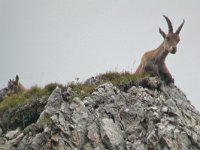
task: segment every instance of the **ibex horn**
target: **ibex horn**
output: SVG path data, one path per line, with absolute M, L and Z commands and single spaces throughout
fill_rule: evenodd
M 182 23 L 178 28 L 175 33 L 178 34 L 179 34 L 185 22 L 184 18 Z
M 173 33 L 173 29 L 172 24 L 168 17 L 164 15 L 163 16 L 166 20 L 168 25 L 169 31 L 169 33 Z

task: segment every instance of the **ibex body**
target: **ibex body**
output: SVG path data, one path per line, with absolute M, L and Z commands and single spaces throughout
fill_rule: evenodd
M 17 74 L 15 80 L 9 80 L 8 83 L 8 95 L 11 95 L 17 93 L 25 92 L 27 90 L 19 81 L 19 77 Z
M 179 34 L 183 26 L 185 21 L 183 20 L 182 24 L 179 27 L 174 34 L 172 24 L 168 17 L 164 16 L 167 22 L 169 30 L 168 34 L 162 31 L 163 30 L 159 28 L 159 31 L 162 36 L 163 36 L 164 40 L 159 47 L 154 50 L 146 52 L 143 56 L 141 60 L 141 62 L 135 73 L 135 75 L 139 75 L 146 74 L 146 73 L 151 75 L 160 77 L 160 78 L 165 80 L 166 82 L 170 82 L 174 83 L 174 80 L 171 75 L 167 68 L 165 63 L 165 59 L 169 53 L 175 54 L 177 50 L 177 44 L 179 43 L 180 39 Z

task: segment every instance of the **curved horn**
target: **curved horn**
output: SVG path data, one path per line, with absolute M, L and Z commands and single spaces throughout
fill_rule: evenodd
M 184 18 L 182 23 L 178 28 L 175 33 L 178 34 L 179 34 L 185 22 Z
M 166 20 L 168 25 L 169 31 L 169 33 L 173 33 L 173 29 L 172 24 L 168 17 L 164 15 L 163 16 Z

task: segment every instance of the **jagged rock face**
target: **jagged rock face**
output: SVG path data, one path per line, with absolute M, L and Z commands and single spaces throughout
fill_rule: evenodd
M 177 87 L 172 84 L 170 85 L 161 84 L 158 80 L 150 80 L 148 85 L 154 85 L 149 88 L 138 86 L 133 86 L 125 92 L 120 90 L 112 85 L 110 82 L 99 86 L 90 96 L 83 99 L 76 97 L 68 101 L 64 101 L 62 97 L 62 92 L 60 88 L 56 88 L 49 98 L 46 105 L 37 122 L 38 123 L 31 124 L 12 138 L 0 137 L 0 149 L 31 149 L 35 150 L 58 149 L 77 150 L 81 149 L 88 150 L 130 150 L 134 149 L 139 150 L 200 150 L 200 114 L 190 103 L 187 99 L 184 93 L 180 91 Z

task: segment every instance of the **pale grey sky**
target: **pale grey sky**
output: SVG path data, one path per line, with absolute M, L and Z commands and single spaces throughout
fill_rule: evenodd
M 199 43 L 200 27 L 200 0 L 194 0 L 190 1 L 182 0 L 153 0 L 149 1 L 143 0 L 0 0 L 0 88 L 6 87 L 9 78 L 15 78 L 15 74 L 19 74 L 21 81 L 25 86 L 29 87 L 36 84 L 42 86 L 48 83 L 53 82 L 66 83 L 73 80 L 77 77 L 84 80 L 91 76 L 108 71 L 123 71 L 125 70 L 133 72 L 137 67 L 144 52 L 158 47 L 163 40 L 158 31 L 159 26 L 165 31 L 168 31 L 167 25 L 162 15 L 167 15 L 171 20 L 175 29 L 180 25 L 184 18 L 186 22 L 180 34 L 181 40 L 178 46 L 178 52 L 174 55 L 169 54 L 166 60 L 167 65 L 175 80 L 176 85 L 183 90 L 196 108 L 200 111 L 200 94 L 198 93 L 200 88 L 200 68 L 200 47 Z

